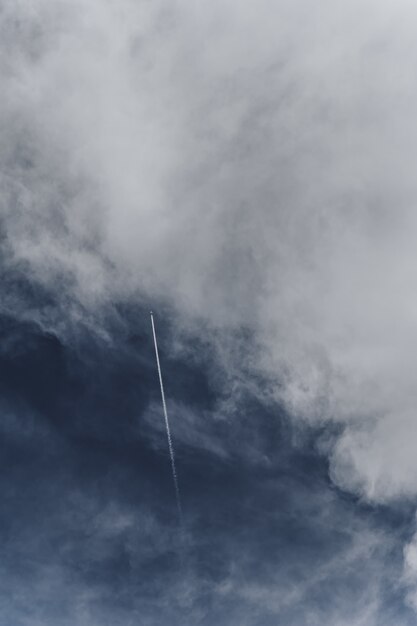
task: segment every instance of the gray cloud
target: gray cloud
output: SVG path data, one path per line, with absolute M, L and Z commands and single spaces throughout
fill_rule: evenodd
M 413 167 L 417 149 L 414 115 L 417 106 L 415 8 L 411 1 L 321 2 L 311 5 L 302 1 L 258 2 L 255 8 L 233 0 L 197 7 L 187 2 L 80 2 L 25 1 L 4 3 L 0 14 L 2 102 L 0 106 L 1 157 L 0 202 L 4 264 L 54 292 L 71 320 L 89 320 L 102 307 L 116 300 L 150 298 L 163 302 L 177 311 L 179 327 L 212 333 L 218 345 L 218 358 L 233 380 L 242 379 L 245 366 L 273 381 L 268 395 L 284 405 L 294 418 L 316 423 L 335 421 L 343 431 L 330 453 L 331 477 L 340 486 L 376 503 L 416 496 L 416 397 L 414 376 L 417 350 L 415 249 L 417 185 Z M 259 347 L 242 366 L 232 342 L 223 340 L 241 326 L 251 330 Z M 1 305 L 6 311 L 17 304 L 6 298 Z M 58 324 L 44 313 L 41 322 Z

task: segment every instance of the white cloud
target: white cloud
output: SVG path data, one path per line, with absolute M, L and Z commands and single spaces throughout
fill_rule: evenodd
M 167 300 L 187 322 L 192 318 L 226 332 L 243 324 L 254 330 L 263 355 L 252 364 L 277 379 L 276 394 L 294 415 L 311 420 L 337 420 L 345 429 L 331 456 L 331 473 L 337 484 L 378 501 L 417 493 L 415 370 L 417 366 L 416 179 L 413 166 L 417 156 L 415 63 L 417 55 L 414 4 L 407 0 L 381 2 L 259 2 L 255 8 L 230 0 L 198 6 L 185 2 L 78 2 L 42 0 L 34 2 L 6 2 L 1 17 L 2 45 L 1 164 L 1 219 L 7 239 L 8 260 L 89 307 L 112 299 L 143 294 Z

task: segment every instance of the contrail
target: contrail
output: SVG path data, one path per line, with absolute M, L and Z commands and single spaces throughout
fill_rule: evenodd
M 183 518 L 180 496 L 179 486 L 176 468 L 175 457 L 171 436 L 168 415 L 166 405 L 162 376 L 159 357 L 157 341 L 154 320 L 152 310 L 150 313 L 151 319 L 154 343 L 160 386 L 162 401 L 168 444 L 175 490 L 176 500 L 179 518 L 181 524 L 182 526 Z

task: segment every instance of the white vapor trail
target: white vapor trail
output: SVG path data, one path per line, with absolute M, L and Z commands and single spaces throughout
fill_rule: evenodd
M 151 319 L 152 327 L 156 359 L 159 378 L 162 401 L 169 450 L 174 484 L 175 489 L 176 501 L 180 523 L 182 524 L 183 517 L 180 496 L 179 486 L 176 468 L 174 450 L 171 436 L 168 416 L 161 370 L 159 356 L 153 313 L 150 313 Z

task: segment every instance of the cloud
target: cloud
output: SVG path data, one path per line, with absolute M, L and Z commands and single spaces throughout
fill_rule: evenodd
M 3 510 L 11 517 L 3 515 L 0 531 L 4 548 L 0 572 L 1 615 L 6 622 L 27 626 L 79 624 L 85 626 L 143 623 L 151 626 L 169 621 L 177 626 L 189 620 L 196 624 L 274 624 L 278 618 L 288 626 L 304 623 L 345 626 L 394 624 L 408 625 L 409 621 L 392 611 L 387 590 L 398 574 L 398 565 L 391 555 L 399 550 L 398 541 L 385 526 L 358 514 L 356 507 L 341 499 L 336 490 L 323 489 L 300 462 L 299 477 L 280 475 L 278 480 L 247 472 L 237 480 L 232 473 L 223 471 L 212 486 L 207 468 L 198 466 L 204 477 L 193 492 L 188 489 L 185 536 L 180 540 L 171 509 L 155 488 L 148 499 L 143 484 L 146 475 L 135 465 L 127 475 L 108 446 L 105 453 L 108 472 L 91 470 L 91 448 L 73 458 L 47 442 L 55 461 L 46 468 L 31 463 L 27 450 L 17 467 L 2 473 Z M 247 480 L 254 481 L 256 489 L 247 487 Z M 12 519 L 12 532 L 4 521 Z
M 404 564 L 403 573 L 401 581 L 402 584 L 406 590 L 406 596 L 409 604 L 416 612 L 417 608 L 417 536 L 416 532 L 404 546 Z
M 0 446 L 2 509 L 0 532 L 3 553 L 0 569 L 0 611 L 4 622 L 26 626 L 79 624 L 83 626 L 172 623 L 176 624 L 275 624 L 278 619 L 288 626 L 304 624 L 342 626 L 412 624 L 416 619 L 404 613 L 400 598 L 392 594 L 401 571 L 403 512 L 386 512 L 362 505 L 333 487 L 326 476 L 326 464 L 309 445 L 295 447 L 275 416 L 273 403 L 268 408 L 246 391 L 240 403 L 216 414 L 218 394 L 201 388 L 210 375 L 211 358 L 198 349 L 191 365 L 183 351 L 178 359 L 166 357 L 167 389 L 172 387 L 172 432 L 178 447 L 178 465 L 185 515 L 185 534 L 179 535 L 169 460 L 154 452 L 143 435 L 151 436 L 151 444 L 167 450 L 162 415 L 155 410 L 159 391 L 154 362 L 146 362 L 145 335 L 135 316 L 136 340 L 143 350 L 132 349 L 132 336 L 117 336 L 116 346 L 89 336 L 70 346 L 33 324 L 8 320 L 1 333 L 9 340 L 1 342 L 2 419 Z M 161 356 L 166 354 L 167 336 L 161 331 Z
M 413 164 L 417 158 L 415 65 L 416 61 L 415 6 L 409 0 L 336 2 L 260 1 L 255 8 L 230 0 L 197 7 L 184 0 L 175 3 L 119 1 L 62 2 L 5 2 L 0 15 L 3 94 L 0 117 L 2 151 L 0 162 L 2 246 L 6 266 L 50 290 L 70 316 L 84 319 L 109 303 L 147 298 L 172 307 L 180 327 L 208 333 L 219 348 L 217 358 L 241 379 L 248 368 L 272 382 L 267 392 L 295 418 L 317 424 L 336 422 L 342 433 L 330 453 L 331 476 L 338 485 L 376 503 L 416 494 L 416 398 L 415 383 L 417 335 L 415 251 L 417 186 Z M 257 349 L 236 361 L 237 349 L 229 338 L 244 327 L 256 338 Z M 202 438 L 196 446 L 212 449 Z

